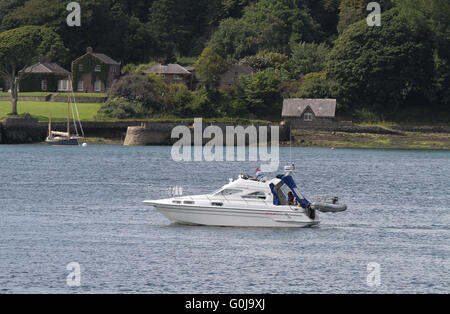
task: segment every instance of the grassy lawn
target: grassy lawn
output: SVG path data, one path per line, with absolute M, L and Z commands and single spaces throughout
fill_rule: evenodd
M 23 101 L 18 102 L 18 114 L 29 113 L 35 117 L 39 118 L 39 121 L 47 121 L 51 113 L 52 116 L 52 120 L 56 122 L 61 121 L 65 121 L 67 118 L 67 103 L 49 102 L 41 102 Z M 81 121 L 95 121 L 94 117 L 102 104 L 78 103 L 78 110 L 80 117 Z M 7 101 L 0 101 L 0 118 L 5 117 L 11 112 L 11 103 Z

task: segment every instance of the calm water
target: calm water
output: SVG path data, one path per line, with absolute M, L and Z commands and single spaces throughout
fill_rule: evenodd
M 152 208 L 146 208 L 140 204 L 147 196 L 147 185 L 152 183 L 151 198 L 166 197 L 168 186 L 183 186 L 186 193 L 210 192 L 242 172 L 250 173 L 256 164 L 248 162 L 193 163 L 176 163 L 170 160 L 170 147 L 137 147 L 101 146 L 56 148 L 38 145 L 26 146 L 2 146 L 0 152 L 0 293 L 135 293 L 384 293 L 450 293 L 450 152 L 304 149 L 295 147 L 293 154 L 297 167 L 295 177 L 306 195 L 337 194 L 349 205 L 349 211 L 338 214 L 321 214 L 322 223 L 318 228 L 297 230 L 195 227 L 172 224 Z M 66 285 L 66 264 L 77 261 L 81 266 L 81 287 L 71 288 Z M 372 261 L 381 266 L 381 287 L 367 286 L 367 265 Z M 287 160 L 290 149 L 281 149 L 282 156 Z

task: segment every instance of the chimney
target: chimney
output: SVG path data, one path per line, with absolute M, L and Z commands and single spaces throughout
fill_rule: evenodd
M 42 54 L 40 54 L 39 57 L 39 63 L 44 63 L 45 61 L 44 55 Z
M 45 63 L 51 63 L 52 58 L 50 54 L 48 52 L 47 54 L 44 60 L 45 60 Z
M 89 46 L 88 48 L 87 46 L 86 52 L 89 53 L 93 53 L 93 48 Z

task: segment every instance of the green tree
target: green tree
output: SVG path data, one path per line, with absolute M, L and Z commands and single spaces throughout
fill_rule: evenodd
M 433 40 L 435 44 L 435 64 L 436 72 L 434 90 L 434 98 L 436 106 L 441 106 L 444 110 L 450 106 L 450 16 L 450 2 L 447 0 L 398 0 L 395 1 L 401 12 L 410 23 L 422 27 L 430 28 L 433 34 Z
M 164 95 L 164 112 L 171 114 L 178 114 L 182 113 L 183 108 L 185 107 L 193 101 L 193 97 L 191 93 L 185 84 L 175 84 L 173 85 L 169 85 L 166 87 L 166 91 Z
M 195 69 L 207 90 L 215 89 L 219 86 L 220 80 L 220 75 L 227 70 L 227 65 L 225 61 L 217 54 L 213 50 L 209 48 L 205 48 L 200 56 L 194 65 Z
M 191 92 L 191 98 L 189 103 L 188 103 L 179 110 L 176 111 L 184 117 L 194 117 L 198 116 L 207 117 L 215 117 L 217 114 L 217 106 L 214 101 L 213 97 L 215 93 L 214 91 L 209 91 L 204 88 Z
M 234 112 L 234 114 L 239 116 L 252 114 L 262 118 L 281 115 L 281 110 L 282 98 L 280 90 L 280 83 L 283 81 L 277 71 L 271 69 L 267 69 L 247 76 L 241 76 L 237 85 L 236 97 L 232 104 Z
M 318 25 L 319 27 L 319 36 L 313 40 L 317 41 L 322 41 L 326 40 L 332 42 L 337 33 L 337 25 L 339 21 L 339 7 L 341 0 L 297 0 L 297 2 L 306 2 L 306 5 L 308 8 L 311 16 Z
M 367 5 L 371 2 L 375 2 L 372 0 L 342 0 L 339 7 L 339 22 L 337 27 L 340 34 L 350 25 L 360 21 L 366 18 L 370 13 L 367 9 Z M 389 10 L 393 7 L 392 0 L 379 0 L 375 1 L 381 5 L 382 12 Z
M 40 54 L 50 53 L 56 60 L 63 60 L 67 50 L 64 46 L 59 35 L 47 28 L 34 26 L 26 26 L 19 28 L 10 30 L 0 34 L 0 72 L 9 82 L 11 87 L 12 107 L 12 114 L 17 115 L 18 87 L 20 81 L 25 74 L 21 71 L 34 62 Z
M 396 8 L 382 14 L 382 27 L 368 27 L 365 20 L 350 26 L 338 39 L 330 55 L 330 60 L 327 67 L 327 75 L 331 80 L 336 82 L 336 92 L 339 102 L 350 109 L 366 107 L 369 111 L 373 111 L 393 117 L 399 109 L 406 109 L 412 99 L 424 99 L 432 83 L 434 67 L 433 58 L 433 44 L 429 28 L 411 25 L 404 17 L 400 16 Z
M 290 54 L 289 42 L 312 41 L 318 33 L 318 26 L 313 20 L 304 7 L 294 1 L 286 0 L 260 0 L 246 7 L 242 18 L 238 19 L 229 18 L 222 21 L 217 30 L 212 36 L 207 45 L 227 60 L 237 61 L 247 56 L 255 55 L 258 51 L 263 50 L 277 52 L 286 54 Z
M 241 19 L 229 18 L 222 20 L 217 30 L 213 34 L 207 46 L 213 50 L 226 60 L 231 63 L 241 59 L 246 56 L 253 55 L 258 52 L 258 44 L 255 39 L 257 35 L 255 29 L 251 27 Z
M 154 41 L 145 23 L 131 13 L 131 16 L 126 13 L 129 8 L 125 1 L 113 0 L 79 0 L 82 11 L 80 27 L 71 27 L 67 26 L 66 18 L 69 13 L 66 9 L 68 1 L 64 0 L 28 0 L 25 4 L 12 10 L 2 19 L 0 28 L 4 30 L 30 25 L 43 26 L 51 29 L 60 35 L 65 45 L 70 50 L 69 61 L 74 60 L 84 53 L 87 46 L 93 46 L 95 50 L 106 54 L 125 63 L 148 62 L 148 56 L 156 51 Z
M 222 5 L 223 15 L 225 16 L 235 18 L 239 18 L 243 15 L 245 7 L 249 5 L 252 0 L 222 0 L 221 7 Z
M 331 81 L 327 79 L 325 72 L 317 72 L 313 73 L 310 73 L 304 76 L 301 85 L 300 89 L 294 97 L 303 98 L 318 98 L 325 99 L 333 97 L 333 85 Z
M 216 15 L 221 13 L 217 11 L 217 7 L 220 7 L 220 0 L 199 0 L 195 1 L 175 0 L 156 0 L 151 7 L 149 18 L 148 27 L 160 50 L 161 57 L 173 58 L 175 54 L 186 55 L 191 54 L 194 50 L 194 55 L 199 54 L 203 48 L 208 36 L 211 25 L 218 19 Z
M 8 13 L 24 4 L 26 0 L 1 0 L 0 3 L 0 21 L 3 21 L 3 19 Z M 1 27 L 0 29 L 1 31 Z
M 305 74 L 313 72 L 319 72 L 325 69 L 328 58 L 329 53 L 331 49 L 326 45 L 322 43 L 321 44 L 300 42 L 302 43 L 295 44 L 292 48 L 292 56 L 289 63 L 289 69 L 293 77 L 298 79 L 303 77 Z
M 253 70 L 258 71 L 264 70 L 270 68 L 281 70 L 286 70 L 288 66 L 288 56 L 280 53 L 265 51 L 260 51 L 257 55 L 244 58 L 244 62 L 246 62 Z
M 144 109 L 151 113 L 160 113 L 163 109 L 163 102 L 162 97 L 165 87 L 161 79 L 158 75 L 152 74 L 146 76 L 135 74 L 131 74 L 122 77 L 122 78 L 114 83 L 109 93 L 109 98 L 124 98 L 132 102 L 140 103 Z

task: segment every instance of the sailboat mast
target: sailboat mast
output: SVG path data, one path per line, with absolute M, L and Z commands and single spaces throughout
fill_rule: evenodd
M 52 115 L 50 112 L 49 124 L 48 137 L 51 137 L 52 135 Z
M 70 94 L 68 91 L 68 95 L 67 112 L 67 132 L 69 139 L 70 137 Z

